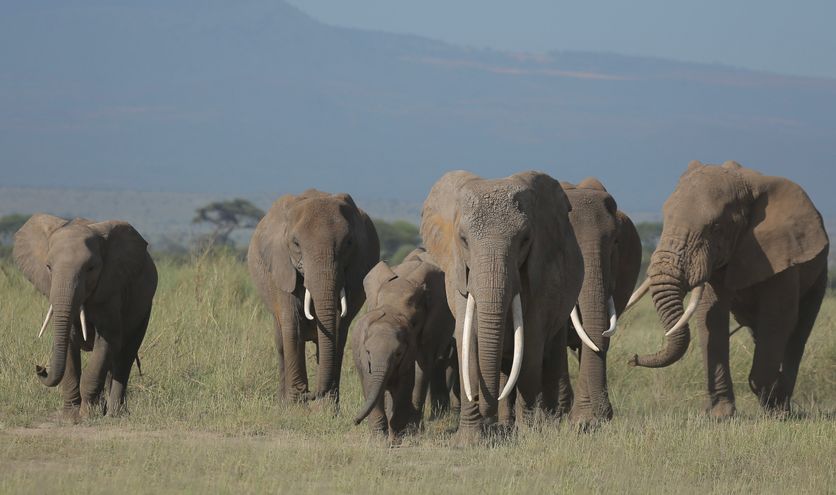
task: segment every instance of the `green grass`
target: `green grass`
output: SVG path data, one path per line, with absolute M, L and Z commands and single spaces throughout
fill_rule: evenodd
M 114 419 L 96 418 L 76 426 L 59 425 L 50 419 L 61 404 L 57 390 L 43 388 L 34 376 L 34 364 L 48 361 L 51 337 L 35 338 L 47 304 L 9 263 L 0 262 L 0 493 L 89 492 L 93 493 L 242 492 L 346 493 L 361 492 L 556 492 L 763 492 L 832 493 L 836 482 L 836 333 L 836 296 L 827 299 L 807 348 L 794 401 L 800 417 L 781 422 L 764 416 L 746 384 L 752 353 L 752 340 L 744 330 L 733 337 L 731 348 L 739 416 L 732 421 L 716 423 L 699 413 L 704 394 L 702 359 L 695 344 L 681 362 L 664 370 L 633 369 L 626 365 L 628 355 L 657 349 L 663 334 L 647 301 L 622 320 L 610 354 L 610 384 L 616 419 L 593 433 L 577 434 L 564 424 L 542 424 L 519 432 L 513 439 L 497 444 L 462 449 L 450 446 L 449 430 L 456 420 L 449 416 L 428 424 L 425 431 L 406 440 L 401 448 L 393 449 L 350 420 L 361 403 L 359 383 L 349 359 L 344 360 L 342 413 L 338 416 L 276 401 L 277 370 L 270 320 L 254 292 L 243 264 L 231 257 L 208 257 L 183 266 L 160 262 L 160 284 L 148 334 L 140 352 L 145 376 L 133 375 L 129 391 L 130 416 Z M 573 373 L 578 364 L 570 357 Z

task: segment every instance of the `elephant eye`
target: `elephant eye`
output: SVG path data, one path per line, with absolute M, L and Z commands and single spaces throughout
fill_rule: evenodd
M 91 265 L 87 267 L 87 272 L 93 272 L 96 268 L 96 266 L 95 265 Z
M 464 234 L 460 234 L 460 240 L 464 247 L 468 247 L 468 242 L 467 238 Z
M 47 271 L 51 273 L 51 266 L 50 264 L 46 264 L 46 267 Z

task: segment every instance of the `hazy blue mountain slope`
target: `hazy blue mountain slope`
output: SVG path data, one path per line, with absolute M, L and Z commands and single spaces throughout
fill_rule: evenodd
M 830 189 L 836 178 L 836 80 L 789 77 L 718 66 L 595 53 L 557 52 L 536 56 L 457 47 L 417 37 L 325 26 L 281 1 L 153 2 L 104 2 L 77 8 L 63 2 L 12 2 L 0 18 L 0 167 L 6 185 L 113 188 L 273 194 L 310 187 L 350 191 L 362 196 L 420 201 L 437 177 L 450 168 L 467 168 L 492 177 L 534 167 L 574 182 L 592 174 L 601 178 L 628 211 L 656 211 L 691 158 L 717 162 L 732 158 L 770 173 L 788 175 L 805 186 L 824 211 L 836 212 Z

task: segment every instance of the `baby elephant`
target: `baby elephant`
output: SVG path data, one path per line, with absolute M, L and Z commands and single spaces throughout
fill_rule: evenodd
M 45 214 L 37 214 L 32 216 L 16 234 L 13 254 L 16 263 L 28 280 L 49 299 L 50 305 L 40 333 L 45 330 L 51 319 L 54 323 L 53 346 L 49 369 L 38 366 L 36 371 L 41 382 L 48 387 L 60 385 L 65 416 L 72 419 L 89 414 L 97 404 L 109 374 L 109 396 L 106 403 L 107 415 L 115 415 L 124 409 L 127 383 L 139 347 L 145 336 L 157 283 L 156 267 L 147 250 L 147 243 L 131 225 L 120 221 L 93 222 L 85 219 L 68 220 Z M 81 371 L 80 349 L 93 351 L 83 375 Z
M 352 335 L 352 346 L 356 368 L 360 376 L 366 401 L 355 420 L 356 425 L 368 416 L 372 430 L 388 433 L 391 441 L 397 439 L 408 426 L 419 426 L 430 381 L 444 388 L 443 376 L 448 367 L 457 368 L 457 364 L 448 362 L 456 356 L 449 351 L 453 341 L 454 320 L 446 301 L 444 274 L 428 253 L 419 248 L 408 255 L 405 261 L 391 270 L 384 262 L 378 263 L 363 280 L 367 296 L 368 312 L 359 319 Z M 444 402 L 441 391 L 433 390 L 434 402 Z M 384 408 L 385 392 L 390 395 L 391 407 Z M 443 397 L 449 391 L 445 387 Z

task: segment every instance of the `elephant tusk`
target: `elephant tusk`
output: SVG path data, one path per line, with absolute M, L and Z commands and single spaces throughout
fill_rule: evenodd
M 80 317 L 82 333 L 84 341 L 87 341 L 88 339 L 87 324 L 85 312 L 83 305 L 80 308 Z
M 471 390 L 469 367 L 471 335 L 472 331 L 472 322 L 475 305 L 475 299 L 471 293 L 468 296 L 463 325 L 462 350 L 461 378 L 466 397 L 469 401 L 473 401 L 473 396 Z
M 636 289 L 629 299 L 627 304 L 623 312 L 625 312 L 638 302 L 648 291 L 650 287 L 651 283 L 650 277 L 647 277 L 640 287 Z
M 50 305 L 48 310 L 44 321 L 40 330 L 38 334 L 38 338 L 42 338 L 41 337 L 45 330 L 53 314 L 53 307 L 54 306 Z
M 578 313 L 578 309 L 576 305 L 572 311 L 570 315 L 572 323 L 576 331 L 582 342 L 588 347 L 595 352 L 600 352 L 600 350 L 594 343 L 590 338 L 584 329 L 582 325 Z
M 519 376 L 523 357 L 524 335 L 524 323 L 519 292 L 512 301 L 512 312 L 514 327 L 514 351 L 511 370 L 508 379 L 504 388 L 498 399 L 503 400 L 511 393 L 514 388 Z
M 607 330 L 602 333 L 602 337 L 611 337 L 616 332 L 617 326 L 617 317 L 616 310 L 613 298 L 611 296 L 608 301 L 609 327 Z
M 691 296 L 688 306 L 682 316 L 672 328 L 665 333 L 666 337 L 679 330 L 686 325 L 695 312 L 703 294 L 704 285 L 700 285 L 693 290 Z
M 307 287 L 305 291 L 304 302 L 304 314 L 308 320 L 315 320 L 310 311 L 311 299 L 311 295 Z
M 347 299 L 345 289 L 343 289 L 345 288 L 341 289 L 340 298 L 341 310 L 340 317 L 345 317 L 347 313 Z

